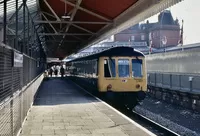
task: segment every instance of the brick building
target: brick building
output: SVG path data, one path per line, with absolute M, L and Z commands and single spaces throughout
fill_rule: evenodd
M 175 20 L 174 20 L 170 11 L 166 10 L 165 10 L 158 15 L 158 22 L 154 23 L 149 23 L 149 21 L 145 22 L 147 23 L 138 24 L 134 26 L 115 35 L 114 36 L 114 41 L 124 42 L 126 41 L 139 43 L 142 42 L 146 42 L 146 43 L 149 47 L 150 43 L 152 47 L 156 48 L 160 48 L 176 46 L 178 45 L 180 38 L 180 26 L 177 19 Z

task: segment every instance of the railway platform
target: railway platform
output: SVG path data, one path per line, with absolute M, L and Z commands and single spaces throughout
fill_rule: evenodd
M 155 135 L 149 131 L 133 121 L 115 109 L 103 102 L 87 93 L 85 90 L 78 86 L 69 79 L 53 78 L 48 79 L 50 80 L 45 80 L 41 85 L 36 96 L 34 103 L 28 114 L 27 118 L 23 125 L 22 132 L 18 135 L 23 136 L 144 136 Z

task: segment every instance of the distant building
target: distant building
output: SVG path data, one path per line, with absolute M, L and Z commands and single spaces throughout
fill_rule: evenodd
M 151 45 L 151 47 L 157 48 L 161 48 L 168 47 L 177 46 L 179 42 L 180 38 L 180 26 L 178 22 L 178 19 L 174 20 L 170 11 L 169 10 L 165 10 L 158 15 L 158 22 L 154 23 L 149 23 L 149 21 L 145 22 L 147 23 L 138 24 L 115 35 L 114 36 L 114 41 L 122 42 L 127 41 L 127 42 L 144 43 L 144 41 L 147 45 L 147 46 Z
M 104 50 L 114 46 L 130 46 L 144 53 L 149 53 L 149 51 L 153 51 L 160 48 L 170 47 L 177 46 L 180 42 L 182 36 L 181 35 L 180 31 L 181 31 L 178 19 L 174 20 L 170 11 L 166 10 L 165 10 L 158 15 L 158 22 L 153 23 L 149 23 L 149 20 L 145 23 L 139 24 L 137 24 L 119 33 L 114 35 L 87 49 L 79 53 L 74 56 L 75 58 Z M 152 49 L 148 48 L 151 44 Z

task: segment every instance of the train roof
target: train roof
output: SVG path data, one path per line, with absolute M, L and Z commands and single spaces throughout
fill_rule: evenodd
M 140 56 L 144 57 L 144 54 L 141 52 L 137 50 L 132 47 L 122 46 L 118 46 L 116 47 L 112 47 L 108 49 L 98 52 L 96 52 L 92 54 L 86 56 L 80 57 L 70 61 L 68 62 L 75 61 L 85 60 L 98 59 L 99 57 L 108 56 L 110 57 L 115 56 Z

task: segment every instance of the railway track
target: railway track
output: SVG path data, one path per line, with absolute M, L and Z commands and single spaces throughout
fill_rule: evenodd
M 131 111 L 130 110 L 123 112 L 123 113 L 132 119 L 139 124 L 143 126 L 155 134 L 159 136 L 180 136 L 180 135 L 165 127 L 142 115 L 134 111 Z

